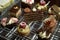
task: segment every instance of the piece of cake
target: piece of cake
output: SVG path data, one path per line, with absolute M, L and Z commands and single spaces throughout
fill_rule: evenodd
M 18 22 L 18 19 L 13 17 L 11 19 L 10 17 L 10 21 L 8 18 L 4 18 L 1 20 L 1 24 L 4 26 L 13 24 Z
M 55 19 L 54 15 L 51 15 L 43 21 L 44 23 L 43 27 L 39 30 L 40 32 L 39 31 L 39 36 L 42 38 L 50 38 L 50 37 L 54 31 L 56 27 L 57 23 L 56 19 Z
M 0 0 L 0 11 L 2 11 L 7 7 L 13 2 L 15 1 L 13 0 Z
M 28 36 L 30 32 L 29 24 L 28 26 L 25 22 L 21 22 L 18 27 L 17 32 L 18 30 L 19 34 L 22 34 L 24 36 Z
M 18 18 L 21 14 L 21 9 L 18 5 L 14 5 L 10 10 L 9 14 L 11 15 L 9 16 L 17 17 Z
M 8 18 L 6 17 L 4 18 L 2 18 L 1 23 L 1 27 L 6 27 L 10 29 L 11 29 L 16 26 L 17 26 L 18 22 L 18 19 L 13 17 Z
M 21 7 L 16 14 L 17 19 L 21 14 Z
M 39 3 L 36 5 L 38 10 L 46 11 L 47 10 L 47 6 L 50 2 L 50 0 L 47 4 L 44 0 L 41 0 L 40 3 Z

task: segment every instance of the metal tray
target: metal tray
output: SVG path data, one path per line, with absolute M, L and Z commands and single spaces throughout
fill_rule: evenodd
M 41 26 L 42 22 L 34 21 L 30 22 L 29 23 L 30 29 L 31 31 L 29 35 L 27 36 L 22 36 L 17 33 L 17 27 L 13 27 L 11 30 L 7 28 L 2 29 L 4 28 L 0 28 L 0 33 L 1 39 L 8 40 L 37 40 L 38 38 L 37 34 L 38 35 L 36 32 L 40 27 L 41 29 Z M 60 36 L 56 34 L 58 32 L 56 30 L 58 27 L 54 30 L 57 32 L 54 32 L 49 40 L 59 40 L 60 38 L 59 38 Z M 58 30 L 60 30 L 59 28 Z M 57 37 L 58 39 L 56 39 Z M 59 26 L 59 25 L 58 24 L 58 26 Z M 4 34 L 3 35 L 3 33 L 4 33 Z
M 37 37 L 35 36 L 37 36 L 35 31 L 36 29 L 37 30 L 37 28 L 35 29 L 34 28 L 36 27 L 33 26 L 38 24 L 35 22 L 30 22 L 29 24 L 31 32 L 30 33 L 28 36 L 22 36 L 18 34 L 16 30 L 17 30 L 17 28 L 7 37 L 11 39 L 9 40 L 35 40 L 35 37 L 37 40 Z M 35 30 L 33 31 L 33 29 Z M 36 24 L 35 25 L 35 23 L 36 23 Z
M 60 32 L 60 22 L 59 22 L 53 34 L 50 39 L 51 40 L 60 40 L 60 34 L 59 36 Z

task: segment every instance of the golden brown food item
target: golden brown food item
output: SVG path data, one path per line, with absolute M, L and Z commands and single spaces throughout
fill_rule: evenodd
M 36 5 L 38 10 L 46 11 L 47 9 L 48 3 L 49 5 L 50 1 L 46 4 L 47 3 L 43 0 L 41 0 L 40 3 L 39 3 Z
M 58 5 L 54 5 L 50 8 L 49 8 L 48 12 L 51 13 L 55 14 L 55 13 L 59 14 L 60 10 L 60 7 L 56 6 Z
M 19 26 L 18 27 L 17 32 L 18 30 L 19 34 L 22 34 L 24 36 L 28 36 L 30 32 L 29 24 L 28 26 L 25 22 L 21 22 Z
M 60 11 L 59 7 L 57 5 L 53 5 L 52 7 L 55 12 L 59 13 Z
M 31 9 L 30 8 L 26 8 L 25 7 L 24 12 L 31 12 Z
M 50 8 L 54 9 L 50 12 L 52 13 L 55 13 L 57 17 L 56 16 L 57 20 L 60 20 L 60 7 L 59 7 L 56 5 L 52 5 L 52 7 Z
M 50 34 L 53 33 L 53 32 L 56 27 L 57 22 L 54 16 L 55 15 L 51 15 L 46 19 L 44 20 L 44 24 L 42 28 L 40 30 L 39 34 L 41 38 L 48 38 L 52 35 Z
M 17 19 L 21 14 L 21 7 L 16 14 Z

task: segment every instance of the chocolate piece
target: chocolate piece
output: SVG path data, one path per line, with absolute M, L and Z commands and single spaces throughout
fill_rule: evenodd
M 21 13 L 21 8 L 18 6 L 16 5 L 12 7 L 10 11 L 10 16 L 15 17 L 19 17 L 19 16 Z
M 15 13 L 19 10 L 19 6 L 16 5 L 12 7 L 10 11 L 11 12 Z

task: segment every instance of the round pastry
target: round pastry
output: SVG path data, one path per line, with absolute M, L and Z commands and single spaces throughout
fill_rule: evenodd
M 32 11 L 28 8 L 26 8 L 25 7 L 24 12 L 30 12 Z
M 40 10 L 45 8 L 44 5 L 45 7 L 46 3 L 44 0 L 40 0 L 40 6 L 37 8 Z
M 30 31 L 30 29 L 28 25 L 24 22 L 21 22 L 18 27 L 17 32 L 18 30 L 19 34 L 21 34 L 25 36 L 29 35 Z
M 43 0 L 41 0 L 40 3 L 40 5 L 39 3 L 37 9 L 39 10 L 46 11 L 47 10 L 47 6 L 50 2 L 50 1 L 46 4 L 47 3 Z

